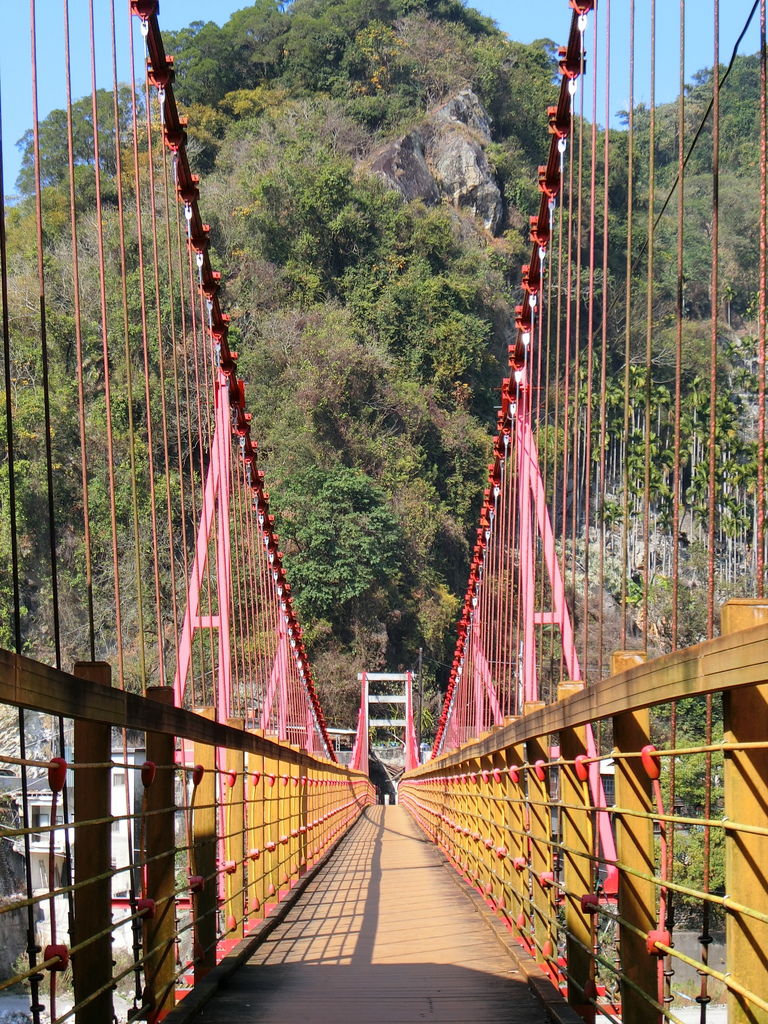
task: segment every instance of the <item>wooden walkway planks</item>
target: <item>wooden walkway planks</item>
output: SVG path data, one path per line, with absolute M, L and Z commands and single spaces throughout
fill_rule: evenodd
M 423 839 L 406 812 L 399 807 L 375 807 L 368 810 L 284 920 L 195 1020 L 205 1024 L 392 1024 L 416 1022 L 538 1024 L 546 1019 L 541 1005 L 530 992 L 516 966 L 459 891 L 432 844 Z

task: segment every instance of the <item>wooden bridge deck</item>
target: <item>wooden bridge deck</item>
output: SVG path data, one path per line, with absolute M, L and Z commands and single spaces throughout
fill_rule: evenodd
M 516 965 L 450 878 L 433 845 L 424 840 L 405 811 L 398 807 L 371 807 L 340 845 L 326 867 L 310 884 L 289 913 L 241 970 L 237 971 L 194 1020 L 211 1024 L 295 1024 L 398 1024 L 416 1022 L 537 1024 L 547 1019 L 541 1003 L 532 995 Z

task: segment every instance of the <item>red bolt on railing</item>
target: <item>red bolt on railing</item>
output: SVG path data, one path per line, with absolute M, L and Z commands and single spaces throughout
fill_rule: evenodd
M 62 791 L 66 782 L 67 761 L 59 756 L 51 759 L 47 772 L 49 788 L 54 794 Z
M 671 936 L 669 931 L 665 930 L 652 930 L 647 934 L 646 941 L 646 947 L 648 954 L 662 959 L 666 954 L 665 950 L 658 948 L 657 943 L 660 943 L 666 946 L 671 946 Z
M 43 952 L 43 958 L 44 962 L 53 961 L 47 964 L 47 969 L 51 972 L 62 972 L 66 970 L 69 965 L 69 951 L 67 946 L 62 944 L 51 944 L 46 946 Z
M 155 763 L 151 761 L 145 761 L 142 765 L 140 775 L 142 784 L 145 788 L 149 788 L 155 780 L 157 772 L 157 767 Z
M 150 898 L 141 898 L 136 901 L 137 913 L 145 920 L 150 920 L 154 918 L 156 905 L 155 900 Z
M 655 780 L 660 777 L 661 769 L 660 760 L 656 752 L 657 748 L 652 744 L 647 744 L 641 750 L 641 762 L 646 773 L 650 779 Z

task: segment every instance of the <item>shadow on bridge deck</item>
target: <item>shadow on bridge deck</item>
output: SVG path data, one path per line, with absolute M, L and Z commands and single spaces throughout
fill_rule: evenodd
M 274 1024 L 347 1024 L 368 1024 L 430 1021 L 535 1024 L 546 1019 L 542 1006 L 531 993 L 516 966 L 448 875 L 432 845 L 423 839 L 403 809 L 379 806 L 370 809 L 341 844 L 324 870 L 313 880 L 284 920 L 195 1020 L 212 1024 L 267 1022 Z

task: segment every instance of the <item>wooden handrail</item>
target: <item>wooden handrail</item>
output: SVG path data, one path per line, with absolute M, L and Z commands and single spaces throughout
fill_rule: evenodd
M 437 771 L 455 762 L 488 755 L 517 743 L 565 729 L 578 727 L 625 711 L 638 710 L 678 699 L 722 692 L 746 686 L 768 682 L 768 624 L 761 624 L 751 628 L 719 637 L 649 661 L 588 686 L 579 693 L 533 711 L 482 737 L 446 753 L 409 773 L 409 777 L 417 777 Z
M 236 749 L 279 759 L 285 763 L 304 766 L 315 765 L 347 775 L 348 769 L 322 758 L 301 752 L 292 747 L 274 742 L 254 733 L 211 721 L 187 709 L 163 705 L 128 691 L 104 687 L 98 684 L 6 650 L 0 648 L 0 703 L 73 719 L 176 736 L 184 740 L 225 748 Z

